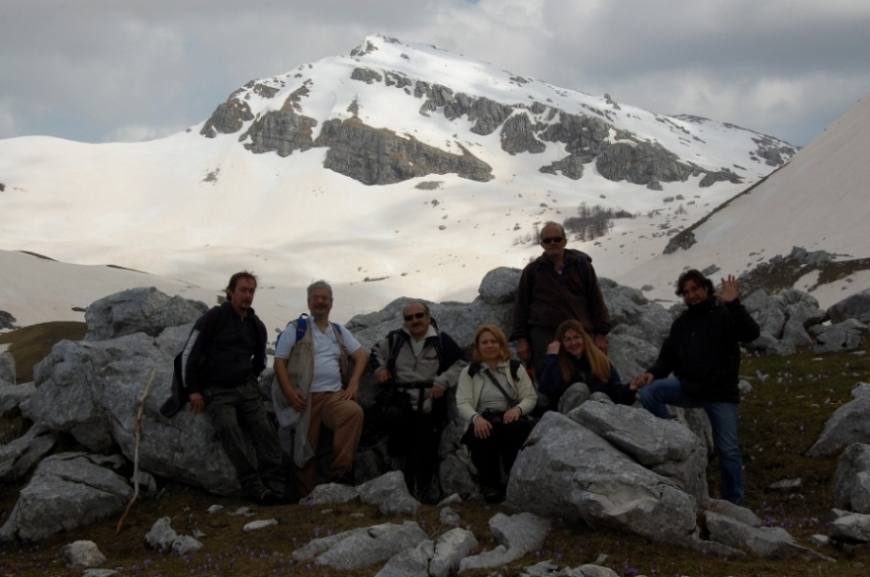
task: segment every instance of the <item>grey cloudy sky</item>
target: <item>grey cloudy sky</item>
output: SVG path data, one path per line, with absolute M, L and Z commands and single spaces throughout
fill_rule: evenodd
M 91 142 L 144 140 L 168 135 L 205 119 L 233 90 L 249 80 L 286 72 L 300 64 L 347 53 L 369 34 L 384 34 L 408 42 L 422 42 L 489 62 L 507 70 L 594 95 L 608 93 L 617 101 L 660 113 L 688 113 L 733 123 L 804 145 L 870 91 L 870 2 L 863 0 L 423 0 L 340 0 L 0 0 L 0 138 L 38 134 Z

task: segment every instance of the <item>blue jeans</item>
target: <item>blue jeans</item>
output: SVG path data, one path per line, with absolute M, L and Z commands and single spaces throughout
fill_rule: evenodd
M 722 498 L 737 505 L 743 505 L 744 495 L 742 476 L 742 459 L 737 436 L 738 408 L 737 403 L 699 401 L 689 396 L 683 391 L 680 381 L 676 378 L 667 378 L 654 381 L 639 390 L 640 400 L 645 409 L 660 418 L 667 419 L 670 415 L 666 405 L 688 408 L 703 408 L 710 420 L 715 447 L 720 461 L 721 475 L 720 490 Z

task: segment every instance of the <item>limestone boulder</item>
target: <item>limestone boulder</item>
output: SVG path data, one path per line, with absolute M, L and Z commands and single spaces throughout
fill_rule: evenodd
M 868 329 L 867 325 L 855 319 L 847 319 L 830 326 L 824 327 L 816 337 L 813 352 L 818 354 L 856 350 L 861 346 L 865 339 L 865 335 Z
M 866 514 L 870 513 L 870 444 L 856 443 L 848 446 L 841 454 L 834 477 L 833 502 L 835 508 Z
M 430 577 L 429 568 L 430 560 L 434 554 L 434 543 L 427 539 L 414 547 L 405 550 L 391 557 L 384 566 L 374 577 Z
M 668 333 L 673 319 L 668 311 L 660 305 L 650 301 L 637 289 L 620 285 L 609 279 L 599 277 L 599 284 L 610 315 L 614 333 L 628 335 L 644 341 L 658 349 Z
M 10 352 L 6 351 L 0 353 L 0 384 L 4 383 L 13 385 L 16 384 L 16 367 L 14 358 Z
M 204 488 L 217 494 L 236 494 L 240 488 L 235 472 L 219 443 L 207 415 L 182 411 L 169 420 L 159 413 L 160 406 L 170 395 L 173 356 L 180 350 L 190 331 L 190 324 L 166 329 L 157 337 L 139 333 L 104 341 L 61 342 L 34 368 L 36 389 L 30 408 L 34 419 L 52 430 L 68 432 L 90 451 L 103 452 L 116 445 L 129 460 L 133 459 L 139 399 L 154 369 L 154 384 L 145 402 L 140 449 L 140 466 L 142 470 Z
M 864 324 L 870 324 L 870 289 L 865 289 L 838 302 L 828 308 L 827 313 L 833 324 L 840 323 L 848 319 L 854 319 L 859 321 Z
M 354 529 L 326 537 L 314 539 L 304 546 L 294 551 L 291 557 L 298 562 L 313 559 L 315 564 L 345 571 L 360 569 L 384 562 L 400 552 L 413 548 L 429 538 L 415 521 L 407 521 L 402 524 L 393 524 L 389 523 Z
M 525 555 L 542 547 L 551 530 L 549 521 L 531 513 L 525 512 L 509 516 L 499 512 L 489 521 L 490 531 L 498 544 L 494 549 L 462 559 L 459 564 L 460 572 L 473 569 L 501 567 Z
M 798 544 L 794 538 L 784 529 L 780 527 L 752 527 L 730 517 L 707 511 L 705 516 L 707 529 L 710 533 L 710 537 L 716 541 L 767 559 L 801 558 L 809 561 L 826 560 L 830 559 L 814 551 Z
M 673 420 L 659 419 L 644 409 L 606 403 L 587 402 L 569 413 L 568 417 L 594 433 L 645 467 L 674 481 L 679 489 L 693 496 L 700 507 L 709 499 L 706 479 L 707 451 L 701 440 L 686 427 Z
M 38 423 L 30 427 L 24 435 L 0 447 L 0 481 L 6 482 L 23 479 L 55 445 L 57 440 L 57 434 L 41 424 Z
M 79 540 L 64 546 L 61 550 L 61 555 L 64 559 L 66 566 L 70 568 L 81 567 L 87 568 L 98 566 L 106 562 L 106 558 L 93 541 L 85 540 Z
M 678 488 L 676 482 L 653 472 L 639 464 L 587 428 L 560 414 L 548 411 L 535 427 L 511 472 L 506 501 L 517 509 L 552 518 L 560 517 L 572 522 L 583 522 L 593 526 L 611 526 L 634 532 L 654 540 L 686 545 L 699 539 L 695 515 L 696 503 L 694 498 Z
M 95 341 L 111 339 L 140 332 L 156 337 L 164 328 L 193 323 L 209 309 L 205 303 L 178 296 L 171 297 L 153 287 L 140 287 L 113 294 L 96 301 L 87 308 L 85 314 L 88 330 L 84 340 Z
M 0 416 L 27 403 L 36 391 L 36 386 L 32 383 L 27 383 L 18 385 L 9 383 L 0 382 Z
M 420 503 L 409 494 L 403 473 L 399 471 L 393 471 L 360 485 L 357 489 L 360 498 L 363 503 L 378 508 L 381 513 L 385 515 L 403 514 L 408 515 L 415 515 L 419 509 Z
M 835 454 L 844 448 L 854 443 L 870 443 L 870 419 L 866 419 L 870 411 L 870 384 L 860 383 L 851 390 L 854 400 L 839 407 L 826 423 L 820 437 L 807 453 L 808 457 L 825 457 Z
M 82 453 L 63 453 L 46 458 L 39 465 L 29 483 L 20 492 L 20 496 L 6 522 L 0 530 L 0 540 L 20 539 L 24 541 L 35 541 L 43 539 L 59 532 L 87 525 L 97 520 L 120 513 L 132 497 L 133 490 L 120 475 L 94 462 L 99 460 Z
M 485 302 L 491 305 L 513 304 L 522 271 L 520 269 L 505 267 L 499 267 L 488 272 L 482 280 L 478 291 L 481 299 Z

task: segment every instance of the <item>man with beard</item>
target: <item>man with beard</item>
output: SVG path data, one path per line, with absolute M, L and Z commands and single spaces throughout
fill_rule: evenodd
M 640 389 L 640 401 L 648 411 L 661 418 L 670 418 L 667 405 L 689 408 L 703 408 L 710 421 L 721 470 L 721 498 L 739 505 L 743 505 L 742 459 L 737 436 L 739 389 L 740 342 L 749 342 L 759 337 L 759 327 L 739 300 L 738 281 L 731 275 L 722 280 L 721 291 L 714 292 L 713 283 L 697 270 L 692 269 L 680 275 L 676 291 L 688 307 L 673 323 L 656 362 L 644 373 L 634 378 L 630 386 L 632 390 Z
M 438 445 L 446 420 L 446 402 L 444 396 L 446 389 L 456 386 L 460 372 L 466 364 L 461 350 L 449 335 L 439 330 L 426 304 L 420 301 L 411 301 L 404 307 L 403 314 L 404 324 L 402 328 L 392 331 L 372 349 L 371 360 L 377 382 L 384 387 L 379 397 L 384 408 L 384 416 L 388 437 L 387 454 L 399 461 L 404 460 L 402 468 L 409 491 L 420 500 L 425 499 L 436 470 Z
M 294 463 L 294 498 L 306 497 L 317 483 L 317 461 L 315 457 L 321 424 L 334 431 L 332 456 L 326 472 L 326 481 L 353 484 L 353 463 L 362 432 L 363 410 L 356 401 L 360 383 L 367 364 L 366 351 L 346 328 L 328 320 L 333 304 L 332 287 L 324 281 L 317 281 L 307 288 L 310 317 L 305 315 L 290 323 L 278 338 L 274 360 L 275 378 L 272 395 L 280 427 L 279 436 L 286 451 L 292 455 Z

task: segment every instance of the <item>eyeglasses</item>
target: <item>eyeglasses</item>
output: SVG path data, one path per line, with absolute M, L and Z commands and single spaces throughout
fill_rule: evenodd
M 415 319 L 420 319 L 425 317 L 427 313 L 423 312 L 416 312 L 418 313 L 404 315 L 403 317 L 406 322 L 408 322 Z
M 564 239 L 565 241 L 564 237 L 560 236 L 556 236 L 554 237 L 546 237 L 541 239 L 541 243 L 544 244 L 556 244 L 561 243 Z

